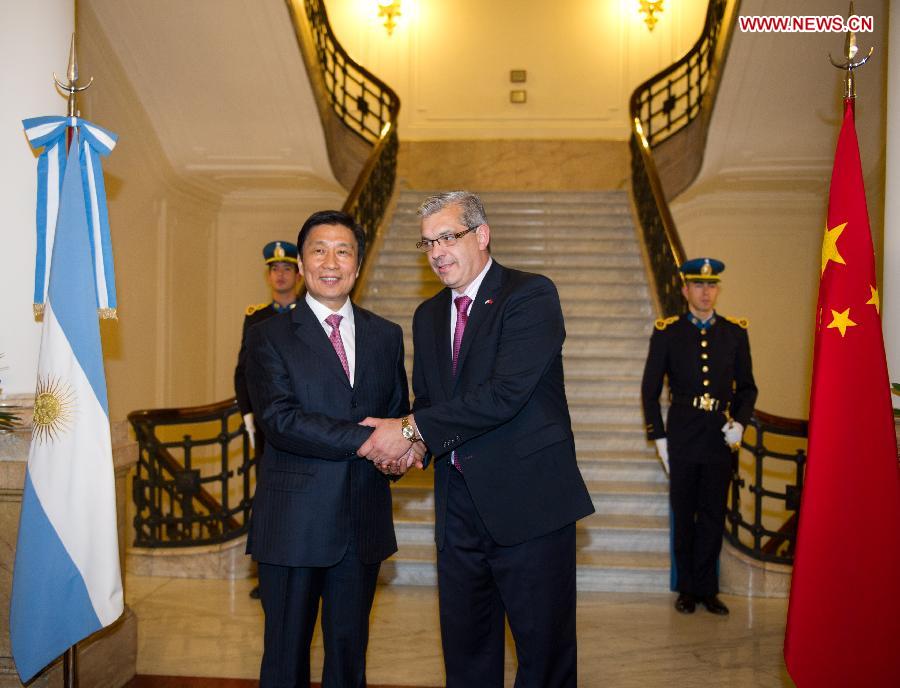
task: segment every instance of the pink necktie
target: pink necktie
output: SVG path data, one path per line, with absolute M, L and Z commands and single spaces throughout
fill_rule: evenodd
M 452 373 L 456 375 L 458 359 L 465 327 L 468 319 L 468 308 L 472 301 L 470 297 L 464 295 L 456 298 L 454 301 L 457 309 L 457 318 L 453 341 L 452 362 Z M 462 473 L 462 468 L 457 458 L 455 449 L 451 454 L 451 463 L 456 469 Z
M 468 309 L 472 299 L 467 296 L 460 296 L 454 300 L 457 310 L 457 318 L 453 341 L 452 362 L 452 371 L 455 376 L 456 373 L 459 353 L 464 332 L 468 318 Z
M 339 329 L 339 325 L 344 317 L 338 314 L 332 314 L 325 319 L 326 323 L 331 326 L 332 330 L 329 336 L 329 338 L 347 376 L 350 381 L 350 376 L 348 360 Z

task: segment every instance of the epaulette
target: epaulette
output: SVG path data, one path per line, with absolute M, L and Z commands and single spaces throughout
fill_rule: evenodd
M 726 320 L 730 322 L 739 326 L 744 329 L 748 329 L 749 323 L 749 319 L 745 318 L 732 317 L 726 316 Z
M 681 317 L 676 315 L 663 319 L 657 319 L 655 322 L 655 328 L 660 331 L 665 330 L 668 326 L 677 321 Z
M 259 303 L 261 304 L 249 305 L 246 310 L 244 315 L 251 316 L 257 311 L 261 310 L 269 305 L 269 303 Z

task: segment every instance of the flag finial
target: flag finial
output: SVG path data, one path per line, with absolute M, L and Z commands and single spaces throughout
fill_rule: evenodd
M 856 32 L 848 29 L 846 33 L 843 56 L 846 60 L 841 63 L 836 62 L 830 53 L 828 57 L 832 65 L 836 68 L 846 70 L 844 98 L 855 99 L 856 97 L 855 79 L 854 70 L 864 65 L 874 52 L 874 46 L 870 48 L 867 54 L 858 61 L 854 61 L 858 53 L 859 49 L 856 37 Z M 850 18 L 855 16 L 854 8 L 854 4 L 851 0 L 849 7 L 847 24 L 850 25 Z
M 75 117 L 79 114 L 76 107 L 76 93 L 86 90 L 93 82 L 93 77 L 91 77 L 88 84 L 84 86 L 78 87 L 76 82 L 78 81 L 78 73 L 75 44 L 75 33 L 72 34 L 69 55 L 69 60 L 66 73 L 68 83 L 64 84 L 53 72 L 54 81 L 60 90 L 68 94 L 68 117 Z

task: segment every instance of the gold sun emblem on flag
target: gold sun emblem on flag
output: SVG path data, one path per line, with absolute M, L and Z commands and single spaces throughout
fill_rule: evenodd
M 32 433 L 33 439 L 41 442 L 54 440 L 68 428 L 73 417 L 75 402 L 75 395 L 71 388 L 63 381 L 46 376 L 38 379 L 33 414 L 33 428 Z

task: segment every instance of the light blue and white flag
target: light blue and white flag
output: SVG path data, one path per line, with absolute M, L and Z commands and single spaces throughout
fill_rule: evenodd
M 83 178 L 78 165 L 67 165 L 62 184 L 49 275 L 38 368 L 33 433 L 24 486 L 10 606 L 10 637 L 13 657 L 23 683 L 28 681 L 69 647 L 120 617 L 124 607 L 119 560 L 114 478 L 106 386 L 97 313 L 97 293 Z M 80 134 L 73 137 L 71 154 L 78 150 Z
M 116 292 L 104 181 L 100 158 L 108 156 L 116 144 L 117 135 L 92 123 L 78 117 L 44 116 L 24 120 L 25 133 L 33 149 L 41 151 L 38 159 L 37 172 L 35 306 L 36 315 L 43 311 L 49 280 L 48 260 L 52 256 L 55 232 L 60 204 L 59 199 L 67 162 L 71 158 L 81 170 L 85 194 L 84 210 L 91 236 L 91 253 L 97 297 L 96 307 L 103 318 L 116 317 Z M 66 155 L 66 132 L 71 127 L 80 133 L 76 157 Z

